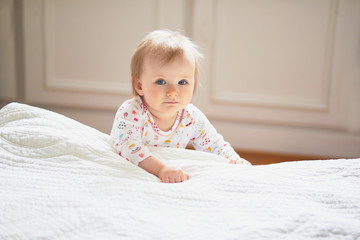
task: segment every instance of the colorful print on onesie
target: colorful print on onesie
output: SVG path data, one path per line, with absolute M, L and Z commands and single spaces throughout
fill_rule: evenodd
M 139 96 L 124 102 L 119 108 L 115 116 L 113 126 L 110 134 L 116 149 L 120 156 L 137 165 L 142 161 L 152 155 L 146 146 L 162 147 L 185 148 L 190 141 L 196 150 L 198 150 L 217 154 L 228 159 L 237 160 L 241 159 L 237 153 L 233 149 L 223 138 L 210 123 L 204 114 L 197 108 L 190 103 L 185 109 L 179 111 L 175 122 L 173 126 L 170 130 L 165 132 L 158 128 L 151 114 Z

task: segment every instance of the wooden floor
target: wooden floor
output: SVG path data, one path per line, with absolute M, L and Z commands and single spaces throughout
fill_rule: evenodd
M 238 154 L 243 158 L 249 161 L 250 162 L 254 165 L 260 165 L 276 163 L 288 161 L 310 160 L 318 160 L 331 159 L 331 157 L 317 156 L 296 155 L 280 154 L 273 153 L 257 152 L 238 150 L 237 149 Z
M 262 165 L 276 163 L 291 161 L 310 160 L 320 160 L 333 159 L 333 158 L 326 156 L 317 156 L 301 155 L 291 154 L 273 153 L 265 152 L 251 151 L 235 149 L 236 152 L 243 158 L 247 160 L 253 165 Z M 188 144 L 187 149 L 191 149 L 194 150 L 193 146 Z

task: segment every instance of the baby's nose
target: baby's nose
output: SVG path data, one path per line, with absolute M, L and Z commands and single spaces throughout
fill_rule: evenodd
M 174 88 L 170 89 L 167 93 L 167 97 L 177 97 L 178 95 L 178 93 L 176 89 Z

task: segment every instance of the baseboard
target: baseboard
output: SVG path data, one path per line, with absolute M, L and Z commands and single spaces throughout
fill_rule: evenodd
M 235 149 L 238 154 L 243 158 L 247 160 L 253 164 L 254 165 L 260 165 L 277 163 L 284 162 L 292 161 L 311 160 L 322 160 L 331 159 L 331 157 L 325 156 L 313 156 L 307 155 L 289 154 L 275 153 L 265 152 L 251 151 Z

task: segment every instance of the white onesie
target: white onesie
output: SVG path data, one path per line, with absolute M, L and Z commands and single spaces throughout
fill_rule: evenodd
M 140 97 L 135 97 L 124 102 L 119 108 L 116 114 L 111 132 L 111 136 L 115 147 L 118 153 L 123 157 L 137 165 L 143 160 L 152 155 L 146 146 L 164 147 L 185 148 L 190 141 L 195 149 L 220 155 L 230 160 L 240 160 L 241 158 L 216 130 L 211 124 L 204 114 L 197 108 L 194 105 L 190 104 L 184 109 L 178 113 L 176 120 L 172 128 L 168 131 L 164 132 L 158 128 L 150 112 L 142 101 Z

